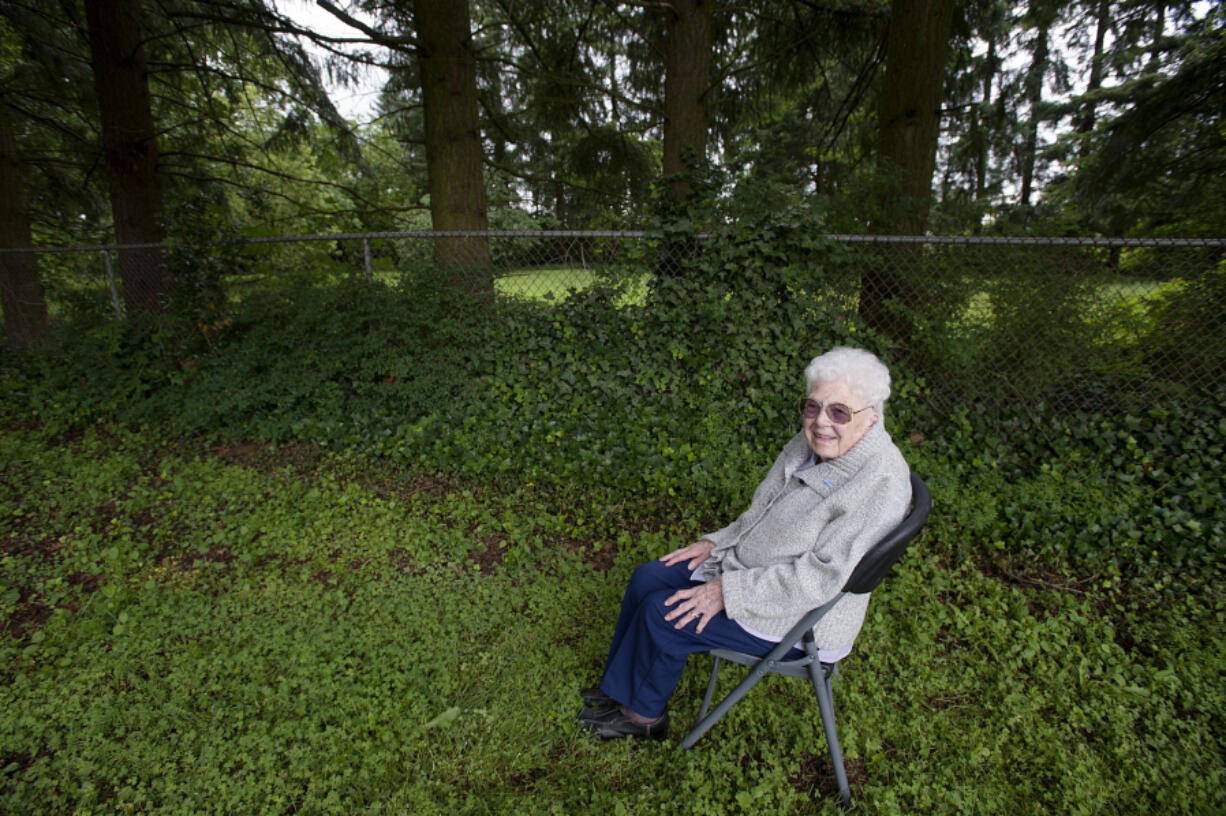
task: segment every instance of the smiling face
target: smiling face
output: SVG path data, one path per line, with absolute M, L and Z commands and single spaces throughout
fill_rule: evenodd
M 866 407 L 865 400 L 854 393 L 850 386 L 842 380 L 815 383 L 807 397 L 825 406 L 834 403 L 842 403 L 855 413 L 849 422 L 843 425 L 832 423 L 825 408 L 814 418 L 802 417 L 802 427 L 809 446 L 820 459 L 827 460 L 843 455 L 855 445 L 879 418 L 875 410 L 860 410 Z

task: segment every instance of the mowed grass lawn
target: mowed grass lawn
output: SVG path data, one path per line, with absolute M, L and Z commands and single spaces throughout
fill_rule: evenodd
M 581 267 L 563 266 L 510 270 L 496 278 L 495 288 L 498 293 L 505 296 L 544 299 L 562 299 L 570 293 L 590 287 L 597 279 L 596 271 Z
M 599 270 L 590 268 L 566 266 L 511 270 L 496 277 L 495 288 L 500 295 L 543 300 L 560 300 L 574 292 L 584 290 L 597 283 L 600 278 Z M 640 305 L 645 301 L 651 275 L 644 273 L 638 277 L 627 282 L 625 290 L 619 300 L 619 305 Z
M 28 421 L 0 431 L 0 540 L 4 550 L 0 674 L 0 811 L 8 813 L 837 813 L 834 788 L 814 701 L 803 683 L 771 677 L 690 752 L 677 751 L 677 739 L 696 712 L 709 662 L 693 658 L 672 705 L 673 734 L 667 742 L 602 744 L 576 729 L 577 689 L 597 679 L 621 593 L 634 564 L 697 537 L 705 523 L 632 496 L 542 493 L 529 483 L 506 486 L 456 481 L 304 448 L 161 441 L 139 431 L 101 424 L 68 435 Z M 1183 601 L 1147 609 L 1126 633 L 1086 584 L 1049 576 L 993 575 L 954 557 L 957 531 L 941 520 L 941 507 L 958 499 L 951 481 L 932 480 L 937 510 L 912 555 L 874 597 L 865 629 L 835 688 L 842 738 L 858 810 L 867 813 L 1212 813 L 1223 808 L 1221 649 L 1224 611 Z
M 499 270 L 495 274 L 495 291 L 501 296 L 559 302 L 572 293 L 585 290 L 598 282 L 602 273 L 599 268 L 571 265 L 548 266 Z M 1133 322 L 1145 320 L 1145 309 L 1159 297 L 1177 291 L 1183 281 L 1122 280 L 1104 276 L 1103 282 L 1093 288 L 1094 296 L 1084 300 L 1085 316 L 1093 317 L 1109 310 L 1118 321 L 1128 312 Z M 100 261 L 91 256 L 73 268 L 58 269 L 50 292 L 52 312 L 58 316 L 64 312 L 67 300 L 78 303 L 91 302 L 96 310 L 111 312 L 111 292 Z M 274 288 L 299 280 L 294 276 L 269 272 L 263 264 L 256 264 L 257 272 L 229 276 L 225 282 L 227 306 L 241 303 L 247 293 L 255 289 Z M 365 276 L 361 268 L 354 268 L 351 262 L 334 258 L 321 249 L 309 246 L 302 268 L 309 269 L 309 275 L 333 282 L 351 281 Z M 961 324 L 973 327 L 990 327 L 995 320 L 993 294 L 985 289 L 970 296 L 961 314 Z M 643 305 L 652 277 L 646 269 L 627 283 L 618 305 Z M 396 269 L 391 258 L 379 256 L 372 261 L 372 279 L 376 283 L 392 287 L 401 286 L 403 274 Z M 853 297 L 845 306 L 852 311 L 858 306 Z M 1044 284 L 1041 278 L 1035 280 L 1036 291 L 1042 291 Z M 122 291 L 122 283 L 116 271 L 116 284 Z
M 1136 327 L 1148 325 L 1148 311 L 1160 298 L 1176 293 L 1185 283 L 1180 280 L 1165 282 L 1142 280 L 1121 281 L 1103 276 L 1103 280 L 1079 293 L 1080 315 L 1087 320 L 1106 320 Z M 1006 298 L 1015 296 L 1017 292 L 1008 292 L 1003 295 L 996 294 L 988 288 L 972 293 L 960 315 L 960 323 L 970 327 L 990 328 L 997 320 L 997 298 L 1004 298 L 1003 306 L 1007 309 L 1017 308 L 1017 303 Z M 1042 277 L 1033 281 L 1033 295 L 1040 298 L 1045 294 L 1047 287 Z
M 1083 316 L 1090 320 L 1108 319 L 1112 328 L 1103 337 L 1116 339 L 1122 334 L 1132 338 L 1140 326 L 1148 326 L 1148 309 L 1159 297 L 1174 292 L 1182 285 L 1181 281 L 1163 282 L 1140 280 L 1121 280 L 1104 276 L 1102 283 L 1093 287 L 1083 298 Z M 495 289 L 503 296 L 543 300 L 561 300 L 572 293 L 586 289 L 598 281 L 598 270 L 571 266 L 511 270 L 496 277 Z M 993 292 L 979 290 L 969 298 L 961 315 L 961 323 L 968 327 L 990 328 L 996 320 L 996 310 L 993 305 Z M 640 305 L 645 301 L 650 279 L 645 273 L 638 279 L 630 282 L 620 305 Z M 1041 278 L 1034 281 L 1038 291 L 1042 292 L 1044 285 Z M 852 310 L 858 306 L 853 298 L 845 307 Z

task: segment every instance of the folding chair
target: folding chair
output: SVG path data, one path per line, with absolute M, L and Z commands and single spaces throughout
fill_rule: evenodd
M 681 744 L 682 749 L 690 749 L 737 702 L 766 674 L 778 674 L 811 680 L 817 695 L 819 708 L 843 805 L 850 806 L 850 792 L 836 730 L 831 681 L 838 674 L 837 663 L 820 662 L 812 631 L 815 624 L 837 600 L 837 597 L 806 614 L 766 656 L 751 655 L 724 649 L 711 650 L 715 661 L 697 722 Z M 881 581 L 925 523 L 931 508 L 930 493 L 922 480 L 912 472 L 910 476 L 912 491 L 912 507 L 902 522 L 864 555 L 843 588 L 843 593 L 870 593 Z M 715 687 L 721 659 L 752 667 L 748 676 L 708 715 L 708 710 Z M 799 640 L 802 644 L 806 656 L 794 659 L 782 659 Z

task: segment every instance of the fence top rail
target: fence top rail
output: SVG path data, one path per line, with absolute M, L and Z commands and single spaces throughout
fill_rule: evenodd
M 941 245 L 987 245 L 1044 246 L 1135 247 L 1226 247 L 1226 238 L 1138 238 L 1102 237 L 947 236 L 935 236 L 839 234 L 824 234 L 825 238 L 842 243 L 932 244 Z
M 269 244 L 320 241 L 452 238 L 480 237 L 493 238 L 593 238 L 638 239 L 652 237 L 653 233 L 640 230 L 465 230 L 443 231 L 417 230 L 403 231 L 315 234 L 247 238 L 221 242 L 202 242 L 198 244 L 153 243 L 11 248 L 0 248 L 0 254 L 27 253 L 111 252 L 124 250 L 161 248 L 171 251 L 178 247 L 197 247 Z M 852 244 L 977 245 L 1029 246 L 1066 246 L 1118 248 L 1171 247 L 1226 248 L 1226 238 L 1153 238 L 969 236 L 835 234 L 826 233 L 823 237 L 834 242 Z M 708 237 L 709 233 L 701 233 L 698 237 Z

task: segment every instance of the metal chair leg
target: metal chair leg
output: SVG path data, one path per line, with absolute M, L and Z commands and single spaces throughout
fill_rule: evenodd
M 833 702 L 830 674 L 823 670 L 820 663 L 816 662 L 809 667 L 812 681 L 818 698 L 819 708 L 843 807 L 850 807 L 850 790 L 837 733 Z
M 733 705 L 737 702 L 755 685 L 764 677 L 767 672 L 765 668 L 758 666 L 751 670 L 747 676 L 719 703 L 711 713 L 702 718 L 680 744 L 681 749 L 689 749 L 729 711 Z
M 704 696 L 699 715 L 699 720 L 706 717 L 716 685 L 721 658 L 715 656 L 712 670 Z

